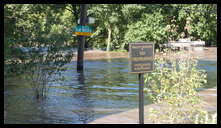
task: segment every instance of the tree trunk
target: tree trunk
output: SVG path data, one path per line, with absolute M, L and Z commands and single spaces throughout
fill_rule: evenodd
M 110 51 L 111 43 L 111 28 L 108 28 L 108 35 L 107 44 L 106 51 Z

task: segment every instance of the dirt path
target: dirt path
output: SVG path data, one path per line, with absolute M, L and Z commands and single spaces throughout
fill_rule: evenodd
M 84 51 L 84 60 L 93 60 L 104 59 L 119 58 L 127 58 L 129 57 L 128 54 L 129 56 L 128 52 L 109 52 L 97 50 L 91 50 L 89 51 Z M 76 53 L 72 60 L 72 61 L 76 61 L 77 59 L 77 53 Z
M 120 58 L 129 58 L 129 53 L 127 52 L 109 52 L 98 50 L 91 50 L 89 51 L 85 51 L 84 54 L 84 59 L 87 60 L 92 60 L 103 59 Z M 204 50 L 194 50 L 190 51 L 190 55 L 196 57 L 200 59 L 207 60 L 212 60 L 216 61 L 217 59 L 217 47 L 206 47 L 204 48 L 202 49 Z M 163 56 L 167 56 L 167 53 L 156 53 L 155 56 L 158 57 Z M 76 61 L 77 59 L 77 53 L 75 53 L 75 55 L 72 60 L 72 61 Z M 185 51 L 186 54 L 188 54 L 188 51 Z

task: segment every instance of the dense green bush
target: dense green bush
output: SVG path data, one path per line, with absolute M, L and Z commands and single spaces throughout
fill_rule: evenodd
M 87 45 L 96 48 L 100 48 L 108 50 L 118 50 L 122 51 L 128 48 L 128 43 L 141 40 L 155 42 L 156 44 L 165 43 L 169 40 L 176 40 L 180 38 L 183 33 L 185 33 L 184 37 L 188 37 L 194 40 L 200 39 L 206 41 L 206 44 L 211 45 L 216 45 L 217 41 L 217 4 L 136 4 L 99 4 L 97 5 L 88 5 L 88 15 L 95 18 L 96 20 L 95 24 L 91 25 L 93 27 L 94 33 L 91 37 L 87 37 Z M 31 4 L 6 4 L 4 7 L 4 45 L 6 50 L 4 51 L 6 59 L 13 56 L 14 52 L 13 53 L 9 51 L 15 47 L 22 46 L 30 47 L 34 46 L 43 47 L 50 45 L 61 48 L 64 42 L 74 47 L 78 46 L 76 36 L 72 36 L 72 28 L 77 25 L 77 20 L 80 16 L 79 11 L 79 5 L 74 5 L 66 4 L 60 5 L 48 4 L 50 5 L 40 4 L 35 5 Z
M 155 59 L 155 67 L 156 67 L 154 71 L 146 75 L 146 83 L 149 90 L 151 95 L 150 95 L 154 101 L 158 101 L 168 98 L 166 97 L 174 96 L 195 95 L 196 93 L 196 89 L 202 87 L 203 83 L 206 82 L 206 75 L 204 70 L 200 70 L 196 68 L 197 62 L 197 60 L 189 57 L 181 52 L 180 53 L 176 53 L 175 52 L 173 56 L 162 56 L 158 58 Z
M 72 14 L 62 6 L 40 4 L 35 5 L 31 4 L 5 4 L 4 7 L 4 49 L 5 47 L 4 54 L 4 62 L 5 72 L 9 73 L 15 71 L 20 72 L 19 68 L 20 69 L 25 70 L 19 66 L 30 67 L 30 64 L 34 66 L 38 63 L 47 65 L 52 62 L 57 66 L 61 65 L 65 62 L 69 61 L 73 55 L 71 52 L 64 55 L 61 51 L 66 49 L 72 47 L 70 42 L 73 42 L 72 33 L 72 27 L 74 24 L 72 21 Z M 47 54 L 43 54 L 40 50 L 47 47 Z M 22 48 L 27 48 L 32 49 L 27 52 L 23 52 Z M 62 58 L 63 62 L 59 62 Z M 23 65 L 19 64 L 22 63 Z
M 156 67 L 154 71 L 145 75 L 145 86 L 146 86 L 145 90 L 154 103 L 164 104 L 167 107 L 163 107 L 161 110 L 151 109 L 152 113 L 151 118 L 155 123 L 194 123 L 197 114 L 201 120 L 206 115 L 206 111 L 202 107 L 202 102 L 201 98 L 197 94 L 197 89 L 203 87 L 204 83 L 206 83 L 206 74 L 204 70 L 200 70 L 196 68 L 197 60 L 189 56 L 188 54 L 180 52 L 176 54 L 174 53 L 170 53 L 171 55 L 162 56 L 155 59 L 155 67 Z
M 99 47 L 103 48 L 108 47 L 112 50 L 123 49 L 128 49 L 128 44 L 132 42 L 142 41 L 146 41 L 155 42 L 157 45 L 161 43 L 165 43 L 169 40 L 177 40 L 180 38 L 191 38 L 192 40 L 196 40 L 200 39 L 205 41 L 207 45 L 215 45 L 217 42 L 217 21 L 216 4 L 168 4 L 164 5 L 154 4 L 149 5 L 143 4 L 132 4 L 130 5 L 124 4 L 121 5 L 94 5 L 89 8 L 89 14 L 97 19 L 94 27 L 95 33 L 90 41 L 95 47 Z
M 166 27 L 168 23 L 165 22 L 165 17 L 160 13 L 162 12 L 156 12 L 152 14 L 144 14 L 141 20 L 135 23 L 128 25 L 128 30 L 125 35 L 125 42 L 131 42 L 142 41 L 149 42 L 147 41 L 153 42 L 156 44 L 164 43 L 167 42 L 168 38 L 167 37 L 167 31 Z
M 72 21 L 72 15 L 69 11 L 64 9 L 65 5 L 61 6 L 40 4 L 32 5 L 34 4 L 5 4 L 4 7 L 4 66 L 4 77 L 7 77 L 7 75 L 20 75 L 24 73 L 28 74 L 27 80 L 31 82 L 30 86 L 32 87 L 37 98 L 42 98 L 46 96 L 47 88 L 47 82 L 50 75 L 53 71 L 54 72 L 61 70 L 58 68 L 71 60 L 74 52 L 68 51 L 64 51 L 69 48 L 73 48 L 70 42 L 73 42 L 72 33 L 72 28 L 74 24 Z M 42 49 L 46 49 L 44 53 Z

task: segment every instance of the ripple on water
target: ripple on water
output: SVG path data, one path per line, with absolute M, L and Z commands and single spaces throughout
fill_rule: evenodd
M 85 68 L 84 73 L 76 73 L 76 62 L 74 61 L 67 64 L 61 68 L 67 69 L 66 71 L 62 71 L 60 75 L 54 73 L 48 84 L 50 88 L 47 99 L 43 101 L 34 100 L 31 96 L 31 89 L 27 87 L 23 87 L 23 83 L 11 80 L 8 84 L 13 83 L 14 85 L 9 87 L 5 85 L 4 98 L 4 110 L 7 111 L 7 117 L 4 121 L 4 123 L 86 123 L 91 120 L 110 114 L 127 110 L 138 106 L 138 76 L 135 74 L 130 74 L 128 71 L 128 59 L 113 59 L 109 60 L 97 60 L 85 61 Z M 215 88 L 217 85 L 217 77 L 213 75 L 217 75 L 217 66 L 216 62 L 200 61 L 197 67 L 208 71 L 208 84 Z M 144 104 L 148 104 L 148 100 L 146 100 Z

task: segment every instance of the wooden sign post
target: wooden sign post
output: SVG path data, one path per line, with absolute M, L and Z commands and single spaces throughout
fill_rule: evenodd
M 152 43 L 141 43 L 137 42 L 139 43 L 130 43 L 129 48 L 130 62 L 129 60 L 130 72 L 133 73 L 138 73 L 139 81 L 139 122 L 140 124 L 144 124 L 144 96 L 143 92 L 144 80 L 143 74 L 149 72 L 150 72 L 154 70 L 154 44 Z

